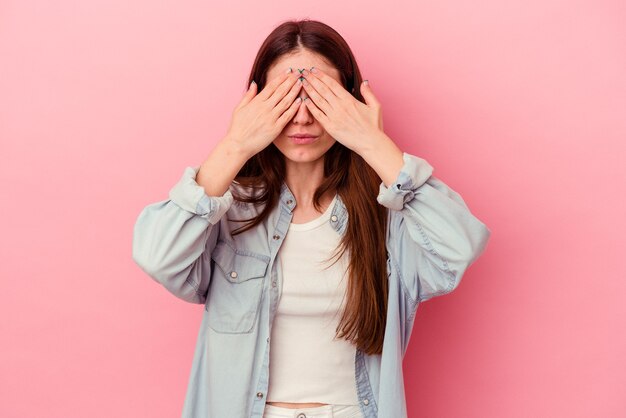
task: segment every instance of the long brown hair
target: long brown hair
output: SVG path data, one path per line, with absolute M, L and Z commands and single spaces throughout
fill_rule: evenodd
M 381 179 L 360 155 L 336 141 L 324 156 L 324 180 L 314 193 L 313 200 L 314 207 L 320 212 L 320 198 L 329 190 L 335 190 L 346 206 L 348 217 L 346 229 L 338 246 L 338 258 L 347 250 L 350 256 L 346 302 L 337 330 L 337 337 L 350 341 L 367 354 L 381 354 L 386 320 L 388 285 L 385 238 L 386 232 L 387 208 L 379 204 L 376 199 Z M 297 21 L 286 21 L 273 30 L 259 49 L 246 86 L 253 80 L 258 84 L 258 92 L 262 90 L 266 82 L 267 71 L 273 62 L 282 55 L 306 49 L 321 55 L 339 71 L 343 86 L 358 100 L 365 103 L 359 89 L 362 79 L 355 59 L 347 43 L 334 29 L 318 21 L 306 19 Z M 244 232 L 262 222 L 279 201 L 281 188 L 285 175 L 284 155 L 272 144 L 248 160 L 235 177 L 235 181 L 244 186 L 250 186 L 262 192 L 244 196 L 234 193 L 235 200 L 265 206 L 258 216 L 241 221 L 249 222 L 231 233 L 236 234 Z

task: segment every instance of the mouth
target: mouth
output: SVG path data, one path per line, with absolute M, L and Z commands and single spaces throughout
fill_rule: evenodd
M 293 137 L 315 137 L 317 136 L 311 133 L 305 132 L 301 132 L 299 133 L 295 133 L 288 136 Z
M 313 142 L 319 138 L 318 136 L 309 135 L 303 134 L 305 135 L 299 134 L 297 135 L 289 136 L 293 143 L 298 144 L 309 144 Z

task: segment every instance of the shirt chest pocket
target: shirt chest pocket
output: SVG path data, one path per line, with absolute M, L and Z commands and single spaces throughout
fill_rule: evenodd
M 214 331 L 222 333 L 247 333 L 252 330 L 256 321 L 262 296 L 263 285 L 269 262 L 268 256 L 234 248 L 224 241 L 219 241 L 210 256 L 214 262 L 208 295 L 205 308 L 208 313 L 208 324 Z

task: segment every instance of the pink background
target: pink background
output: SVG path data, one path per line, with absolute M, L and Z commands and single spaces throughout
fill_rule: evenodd
M 200 164 L 226 131 L 232 110 L 239 101 L 256 51 L 271 29 L 286 19 L 310 17 L 328 23 L 346 37 L 383 107 L 386 132 L 405 150 L 429 160 L 438 176 L 463 196 L 473 212 L 494 232 L 486 253 L 469 269 L 455 293 L 421 304 L 405 362 L 406 388 L 410 417 L 626 417 L 626 302 L 625 246 L 626 8 L 624 1 L 507 0 L 376 3 L 324 1 L 221 4 L 173 1 L 2 1 L 0 5 L 0 173 L 3 191 L 0 276 L 2 280 L 0 382 L 0 417 L 172 417 L 180 415 L 203 306 L 182 303 L 142 272 L 131 259 L 132 227 L 142 207 L 165 197 L 186 166 Z

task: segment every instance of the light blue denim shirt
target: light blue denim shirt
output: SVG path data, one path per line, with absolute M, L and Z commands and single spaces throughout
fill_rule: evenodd
M 204 304 L 203 316 L 196 345 L 182 414 L 183 418 L 262 418 L 268 389 L 271 327 L 281 293 L 283 276 L 277 257 L 293 216 L 296 200 L 284 182 L 279 203 L 263 223 L 239 235 L 231 236 L 231 230 L 243 225 L 226 219 L 247 219 L 261 212 L 252 205 L 234 201 L 231 189 L 243 187 L 234 181 L 223 196 L 208 196 L 195 179 L 199 167 L 186 167 L 182 177 L 169 192 L 169 199 L 147 205 L 139 215 L 134 226 L 133 260 L 150 276 L 178 298 L 191 303 Z M 471 213 L 461 196 L 432 174 L 433 168 L 425 159 L 403 152 L 404 163 L 395 182 L 388 188 L 381 182 L 377 202 L 390 209 L 386 241 L 389 288 L 386 329 L 382 354 L 368 355 L 357 349 L 354 361 L 356 386 L 361 410 L 365 418 L 407 418 L 402 362 L 410 337 L 419 302 L 454 291 L 466 270 L 486 248 L 491 231 Z M 349 220 L 344 202 L 338 196 L 329 221 L 338 234 L 343 234 Z

